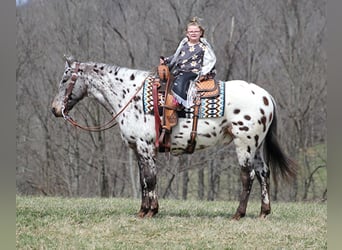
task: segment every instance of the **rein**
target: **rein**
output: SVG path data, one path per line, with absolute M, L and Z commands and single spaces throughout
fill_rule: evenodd
M 83 126 L 79 124 L 73 119 L 68 115 L 68 111 L 64 111 L 67 104 L 69 98 L 75 85 L 76 81 L 78 77 L 78 72 L 80 63 L 78 62 L 77 61 L 73 74 L 72 72 L 71 81 L 67 89 L 66 90 L 65 97 L 63 102 L 62 113 L 64 119 L 74 126 L 82 129 L 88 131 L 94 132 L 98 132 L 106 130 L 111 128 L 117 125 L 117 122 L 114 122 L 117 117 L 126 109 L 142 88 L 144 85 L 145 81 L 143 81 L 141 85 L 134 94 L 128 101 L 122 109 L 116 114 L 112 116 L 111 120 L 102 125 L 91 127 L 87 126 Z

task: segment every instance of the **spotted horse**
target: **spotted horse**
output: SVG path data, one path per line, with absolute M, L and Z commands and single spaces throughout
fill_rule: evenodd
M 261 206 L 260 217 L 264 218 L 271 212 L 270 199 L 270 166 L 275 180 L 279 177 L 290 179 L 296 175 L 296 165 L 281 149 L 276 136 L 276 125 L 277 121 L 275 101 L 267 91 L 255 84 L 239 80 L 225 81 L 225 102 L 224 116 L 217 118 L 202 118 L 198 120 L 196 151 L 216 145 L 226 145 L 234 141 L 239 164 L 242 188 L 239 205 L 232 219 L 238 220 L 245 216 L 248 201 L 255 175 L 261 187 Z M 77 124 L 68 114 L 74 106 L 77 103 L 87 96 L 93 97 L 109 111 L 113 116 L 112 120 L 119 125 L 122 138 L 126 145 L 133 149 L 137 158 L 140 174 L 141 196 L 141 206 L 138 216 L 143 217 L 152 217 L 158 213 L 157 178 L 155 135 L 156 136 L 154 116 L 143 111 L 143 95 L 142 90 L 145 80 L 152 72 L 133 69 L 95 62 L 80 62 L 70 57 L 66 59 L 63 77 L 59 84 L 58 92 L 52 103 L 52 113 L 57 117 L 62 117 Z M 191 129 L 192 118 L 179 118 L 178 124 L 173 128 L 171 149 L 179 150 L 185 149 Z M 104 126 L 110 127 L 111 121 Z

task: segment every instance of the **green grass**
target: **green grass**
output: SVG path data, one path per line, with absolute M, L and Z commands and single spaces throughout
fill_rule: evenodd
M 160 200 L 160 212 L 154 219 L 140 219 L 135 217 L 141 201 L 133 199 L 72 198 L 56 198 L 26 197 L 16 196 L 16 249 L 23 249 L 327 249 L 327 203 L 272 203 L 272 214 L 265 220 L 257 219 L 260 206 L 258 202 L 251 201 L 247 210 L 247 216 L 239 221 L 230 220 L 237 206 L 237 202 L 218 201 L 212 202 L 187 200 L 189 201 Z

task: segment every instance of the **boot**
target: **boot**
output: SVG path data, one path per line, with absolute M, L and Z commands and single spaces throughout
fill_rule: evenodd
M 168 132 L 171 133 L 171 129 L 176 125 L 178 121 L 177 110 L 178 106 L 176 102 L 174 102 L 174 97 L 170 94 L 168 94 L 165 101 L 164 110 L 164 118 L 163 116 L 164 123 L 162 127 L 164 129 Z

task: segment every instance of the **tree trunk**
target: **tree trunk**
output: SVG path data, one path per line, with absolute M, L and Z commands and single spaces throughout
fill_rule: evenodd
M 184 170 L 183 173 L 183 178 L 182 193 L 182 198 L 183 200 L 187 200 L 188 190 L 189 175 L 189 171 L 188 170 Z
M 132 149 L 128 149 L 129 153 L 129 164 L 130 176 L 132 185 L 132 193 L 133 197 L 138 198 L 138 193 L 136 180 L 135 176 L 136 177 L 135 171 L 136 167 L 134 163 L 133 157 L 134 157 Z
M 204 198 L 204 187 L 205 189 L 204 184 L 204 169 L 201 167 L 198 171 L 198 199 L 203 200 Z

